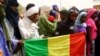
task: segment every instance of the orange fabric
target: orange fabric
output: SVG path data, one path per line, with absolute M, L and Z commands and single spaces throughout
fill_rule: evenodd
M 70 37 L 70 56 L 84 56 L 85 44 L 85 33 L 78 33 L 76 34 L 71 34 Z
M 3 56 L 2 50 L 0 50 L 0 56 Z

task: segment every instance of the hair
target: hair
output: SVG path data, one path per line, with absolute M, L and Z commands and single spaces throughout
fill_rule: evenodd
M 26 6 L 26 11 L 32 7 L 34 7 L 36 5 L 31 3 Z

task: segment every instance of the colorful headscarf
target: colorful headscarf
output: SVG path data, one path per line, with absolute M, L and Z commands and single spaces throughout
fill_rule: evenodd
M 84 15 L 88 15 L 87 14 L 86 12 L 81 12 L 78 16 L 75 22 L 75 25 L 80 25 L 84 26 L 80 21 L 82 16 Z
M 80 29 L 77 28 L 77 26 L 85 27 L 86 29 L 87 26 L 85 22 L 82 23 L 80 20 L 81 20 L 83 15 L 87 15 L 87 13 L 85 12 L 81 12 L 78 16 L 75 22 L 74 29 L 76 32 Z
M 87 16 L 86 20 L 87 18 L 86 22 L 87 26 L 91 27 L 91 31 L 90 34 L 92 39 L 95 40 L 95 39 L 97 35 L 96 30 L 97 32 L 97 28 L 94 20 L 93 20 L 91 16 L 97 11 L 95 8 L 90 8 L 92 9 L 88 9 L 87 14 Z
M 91 17 L 97 10 L 95 8 L 91 8 L 87 10 L 87 19 L 91 18 Z

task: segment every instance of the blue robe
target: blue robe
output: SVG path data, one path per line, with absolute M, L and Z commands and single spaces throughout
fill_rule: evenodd
M 5 38 L 2 27 L 1 26 L 0 24 L 0 50 L 2 50 L 3 54 L 3 56 L 11 56 L 9 52 L 8 47 L 7 47 Z

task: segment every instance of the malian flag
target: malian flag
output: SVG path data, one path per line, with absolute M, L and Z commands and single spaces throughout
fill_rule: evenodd
M 43 39 L 29 39 L 24 41 L 24 46 L 25 56 L 84 56 L 85 48 L 86 43 L 85 45 L 86 41 L 85 43 L 85 33 L 77 33 L 75 34 L 70 34 L 61 36 L 51 37 Z

